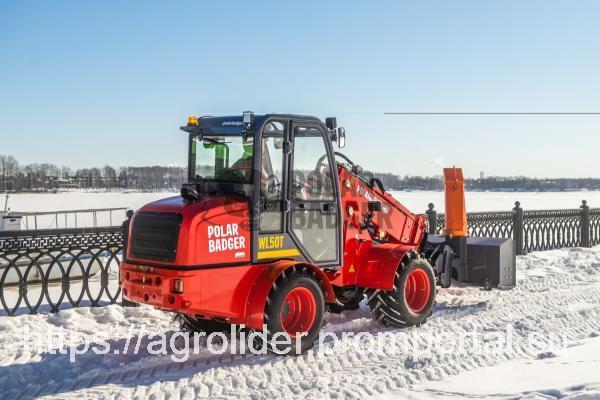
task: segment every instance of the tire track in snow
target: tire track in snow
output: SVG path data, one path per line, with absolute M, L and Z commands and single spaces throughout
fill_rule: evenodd
M 277 396 L 305 396 L 307 392 L 320 395 L 334 395 L 344 388 L 335 385 L 346 381 L 345 397 L 361 397 L 407 387 L 426 379 L 435 379 L 480 367 L 491 365 L 517 357 L 530 357 L 536 355 L 527 351 L 521 342 L 522 347 L 516 347 L 514 354 L 500 354 L 493 358 L 479 359 L 463 357 L 460 363 L 452 362 L 452 356 L 434 357 L 424 369 L 417 365 L 406 369 L 407 355 L 402 353 L 387 355 L 356 352 L 351 346 L 339 355 L 322 357 L 313 354 L 294 358 L 263 357 L 268 362 L 249 365 L 245 368 L 236 365 L 243 357 L 219 357 L 210 362 L 203 360 L 205 365 L 218 363 L 220 368 L 227 370 L 224 377 L 216 379 L 212 376 L 201 379 L 190 378 L 188 385 L 200 388 L 209 387 L 208 396 L 237 397 L 237 391 L 242 390 L 258 396 L 266 390 L 253 383 L 251 377 L 257 371 L 262 375 L 270 375 L 268 391 Z M 522 303 L 519 296 L 512 301 L 506 301 L 478 315 L 457 313 L 431 319 L 428 325 L 419 329 L 413 328 L 407 329 L 423 333 L 425 327 L 430 331 L 436 331 L 461 320 L 477 318 L 482 326 L 496 326 L 503 326 L 507 319 L 495 318 L 510 308 L 520 317 L 517 321 L 543 318 L 548 322 L 569 322 L 560 324 L 562 328 L 570 329 L 569 335 L 578 339 L 589 335 L 589 330 L 599 330 L 598 313 L 589 318 L 574 310 L 566 314 L 564 306 L 577 302 L 589 302 L 600 304 L 600 285 L 595 284 L 576 288 L 580 291 L 572 294 L 563 288 L 563 296 L 556 296 L 556 292 L 537 292 L 535 297 L 542 297 L 533 304 L 527 305 Z M 196 368 L 200 360 L 196 359 L 179 364 L 167 363 L 140 370 L 135 379 L 143 381 L 145 377 L 153 377 L 158 370 L 163 370 L 162 377 L 168 379 L 169 370 L 176 368 L 183 371 Z M 327 371 L 327 385 L 299 387 L 299 383 L 308 376 L 318 376 L 320 371 Z M 128 370 L 113 380 L 106 379 L 112 383 L 119 383 Z M 151 396 L 153 388 L 139 393 L 141 397 Z M 72 384 L 72 388 L 85 386 L 85 380 L 82 385 Z M 463 321 L 462 327 L 469 325 L 470 321 Z M 232 384 L 232 378 L 241 375 L 236 381 Z M 405 372 L 399 375 L 397 371 L 404 368 Z M 406 330 L 398 330 L 396 334 L 403 334 Z M 357 374 L 361 379 L 353 379 Z M 234 390 L 226 389 L 234 386 Z
M 424 336 L 441 332 L 464 333 L 474 326 L 484 327 L 491 332 L 500 332 L 508 322 L 518 328 L 513 351 L 485 357 L 477 357 L 472 353 L 461 354 L 460 349 L 451 348 L 447 354 L 434 354 L 415 364 L 406 352 L 388 354 L 366 353 L 347 341 L 340 344 L 335 355 L 311 354 L 298 357 L 282 358 L 269 356 L 251 357 L 193 357 L 184 363 L 174 364 L 168 358 L 160 359 L 150 356 L 137 361 L 131 366 L 117 371 L 89 370 L 83 376 L 55 384 L 50 391 L 48 385 L 24 388 L 25 396 L 56 393 L 58 398 L 73 397 L 72 390 L 78 390 L 78 397 L 101 397 L 114 391 L 138 398 L 179 396 L 239 398 L 241 393 L 249 397 L 334 397 L 357 398 L 405 388 L 427 379 L 436 379 L 511 359 L 534 357 L 535 353 L 527 350 L 524 334 L 541 327 L 543 332 L 565 331 L 571 338 L 580 339 L 600 329 L 599 308 L 579 310 L 570 308 L 573 304 L 582 303 L 600 306 L 600 285 L 597 280 L 600 270 L 596 267 L 586 273 L 563 264 L 566 260 L 553 260 L 553 267 L 562 266 L 562 273 L 543 277 L 532 277 L 519 281 L 518 289 L 508 292 L 481 292 L 472 289 L 454 288 L 440 292 L 438 308 L 427 324 L 420 328 L 377 330 L 399 337 L 414 336 L 419 344 L 424 345 Z M 367 317 L 364 310 L 351 315 L 355 320 L 330 315 L 332 323 L 325 328 L 335 332 Z M 536 262 L 538 257 L 528 256 L 519 260 L 520 272 Z M 574 254 L 575 258 L 588 250 L 564 251 L 566 259 Z M 362 332 L 378 326 L 368 323 Z M 97 384 L 104 385 L 86 389 L 82 389 Z

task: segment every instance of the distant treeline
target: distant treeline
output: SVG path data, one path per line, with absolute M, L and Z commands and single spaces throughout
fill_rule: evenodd
M 493 176 L 482 179 L 466 179 L 465 184 L 467 190 L 528 191 L 551 191 L 580 190 L 584 189 L 591 190 L 600 190 L 600 179 L 592 178 L 574 178 L 542 179 L 523 177 L 496 177 Z M 444 190 L 444 181 L 442 176 L 429 177 L 415 176 L 400 176 L 388 173 L 378 173 L 366 172 L 365 175 L 369 177 L 375 176 L 381 180 L 385 187 L 391 190 Z
M 14 157 L 0 155 L 0 190 L 23 191 L 41 191 L 61 189 L 119 189 L 152 190 L 179 189 L 187 179 L 187 169 L 182 167 L 149 166 L 145 167 L 121 167 L 117 168 L 107 165 L 101 168 L 95 168 L 72 169 L 66 166 L 59 167 L 53 164 L 34 164 L 20 165 Z
M 179 167 L 148 166 L 144 167 L 114 167 L 107 165 L 101 168 L 72 169 L 66 166 L 57 166 L 49 163 L 20 165 L 13 156 L 0 155 L 0 190 L 19 191 L 41 191 L 61 189 L 117 189 L 152 190 L 178 190 L 187 179 L 187 168 Z M 591 190 L 600 190 L 600 179 L 584 178 L 540 179 L 523 177 L 490 177 L 483 179 L 466 179 L 467 190 L 492 190 L 553 191 L 586 189 Z M 394 174 L 365 172 L 365 177 L 376 176 L 381 180 L 385 187 L 391 190 L 444 190 L 443 177 L 400 176 Z

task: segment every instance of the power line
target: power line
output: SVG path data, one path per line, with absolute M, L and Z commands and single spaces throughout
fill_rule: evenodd
M 383 115 L 600 115 L 600 112 L 384 112 Z

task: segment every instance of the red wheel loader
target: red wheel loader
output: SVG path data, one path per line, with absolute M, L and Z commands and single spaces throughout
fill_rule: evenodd
M 176 314 L 184 329 L 210 332 L 234 324 L 271 334 L 281 333 L 300 341 L 300 352 L 310 348 L 317 337 L 326 313 L 355 309 L 365 298 L 375 319 L 386 325 L 399 327 L 421 325 L 431 315 L 438 286 L 448 287 L 453 283 L 491 288 L 509 289 L 515 286 L 515 248 L 512 239 L 468 238 L 462 172 L 454 168 L 446 169 L 446 229 L 443 235 L 428 235 L 426 216 L 412 213 L 387 192 L 379 179 L 365 177 L 361 168 L 342 154 L 334 151 L 333 142 L 343 148 L 346 130 L 337 127 L 335 118 L 327 118 L 325 123 L 314 117 L 276 114 L 259 116 L 246 112 L 239 116 L 190 118 L 181 129 L 189 135 L 189 181 L 181 188 L 181 195 L 150 203 L 135 212 L 126 223 L 126 243 L 120 275 L 123 297 L 129 301 L 147 304 Z

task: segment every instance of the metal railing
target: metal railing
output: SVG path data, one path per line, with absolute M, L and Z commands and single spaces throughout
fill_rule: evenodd
M 120 295 L 118 276 L 121 253 L 123 249 L 123 235 L 121 226 L 112 227 L 51 230 L 0 232 L 0 301 L 4 314 L 12 315 L 42 311 L 57 312 L 61 307 L 96 306 L 118 302 Z
M 97 306 L 119 302 L 121 295 L 118 276 L 121 257 L 124 250 L 128 221 L 123 226 L 109 227 L 0 232 L 0 314 L 13 315 L 43 311 L 56 312 L 65 307 Z M 590 209 L 585 201 L 578 210 L 544 210 L 524 211 L 518 201 L 512 210 L 504 212 L 479 212 L 467 214 L 470 235 L 515 238 L 518 255 L 532 251 L 576 246 L 589 247 L 600 244 L 600 209 Z M 430 233 L 442 233 L 445 220 L 444 214 L 438 214 L 431 203 L 427 211 Z
M 125 213 L 128 208 L 124 207 L 116 207 L 112 208 L 84 209 L 75 210 L 55 211 L 31 212 L 19 212 L 15 214 L 21 217 L 23 227 L 27 230 L 33 229 L 37 230 L 40 226 L 41 219 L 46 223 L 53 224 L 55 229 L 67 228 L 78 228 L 82 226 L 86 226 L 99 227 L 99 220 L 106 220 L 109 226 L 114 226 L 114 217 L 119 223 L 124 219 Z M 64 223 L 64 226 L 59 226 Z M 44 227 L 49 229 L 49 226 Z
M 479 212 L 467 214 L 468 232 L 470 236 L 490 236 L 508 238 L 512 238 L 516 241 L 517 254 L 522 255 L 532 251 L 538 251 L 569 247 L 589 247 L 600 244 L 600 208 L 591 209 L 584 200 L 579 209 L 545 210 L 523 210 L 520 203 L 516 202 L 514 207 L 511 211 L 503 212 Z M 445 215 L 437 213 L 434 209 L 434 205 L 430 203 L 427 212 L 429 226 L 428 231 L 433 234 L 443 234 L 445 222 Z

